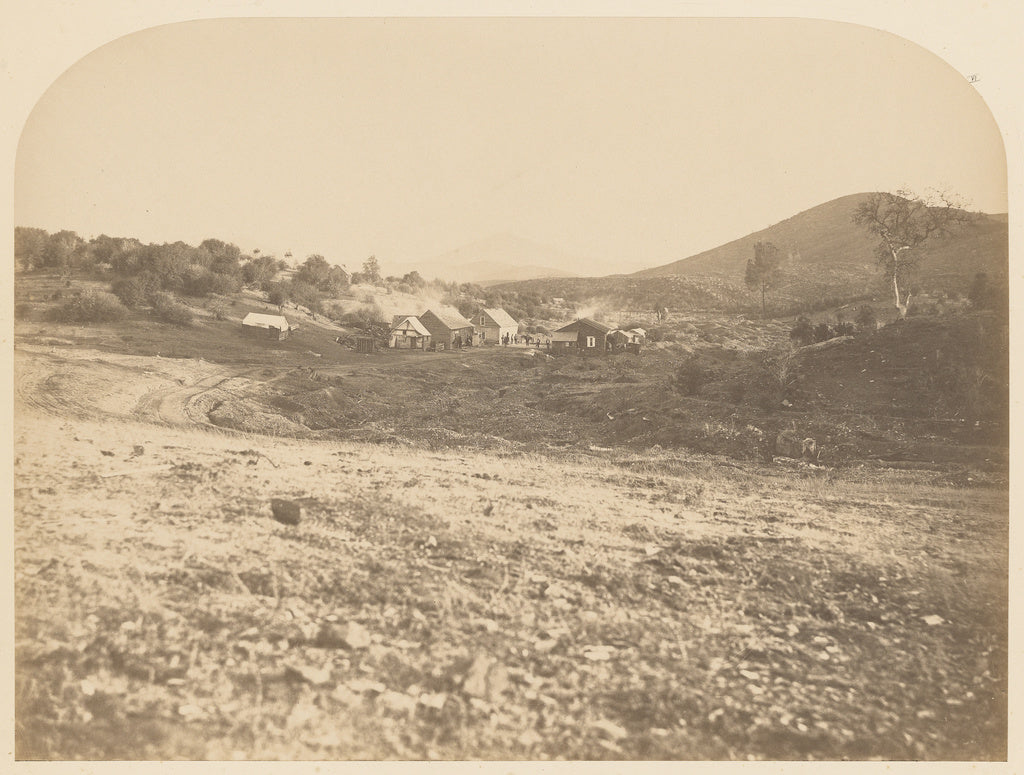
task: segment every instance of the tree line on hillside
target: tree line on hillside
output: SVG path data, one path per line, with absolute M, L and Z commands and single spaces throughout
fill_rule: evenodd
M 234 294 L 246 288 L 262 291 L 269 302 L 282 308 L 289 302 L 318 313 L 331 315 L 333 307 L 325 302 L 352 295 L 353 286 L 372 286 L 391 292 L 436 298 L 468 317 L 483 307 L 502 307 L 518 320 L 551 314 L 551 298 L 537 291 L 485 288 L 477 284 L 449 282 L 437 279 L 428 282 L 415 270 L 400 276 L 383 276 L 376 256 L 369 256 L 353 274 L 319 254 L 309 255 L 288 277 L 283 272 L 291 267 L 288 262 L 256 250 L 246 255 L 238 246 L 212 237 L 195 246 L 183 242 L 146 244 L 137 239 L 103 235 L 87 240 L 67 229 L 52 233 L 34 227 L 15 227 L 15 258 L 18 271 L 57 273 L 69 286 L 72 274 L 108 280 L 116 300 L 93 294 L 77 295 L 55 314 L 61 320 L 84 322 L 116 319 L 130 308 L 151 307 L 160 319 L 185 325 L 192 319 L 187 307 L 176 300 L 181 297 L 201 298 Z M 361 327 L 382 322 L 380 310 L 368 302 L 345 320 Z

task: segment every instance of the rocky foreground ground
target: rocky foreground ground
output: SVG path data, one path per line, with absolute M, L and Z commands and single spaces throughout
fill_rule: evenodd
M 540 455 L 425 450 L 402 444 L 377 445 L 284 439 L 154 423 L 37 403 L 19 404 L 15 430 L 16 756 L 23 759 L 840 759 L 998 759 L 1006 756 L 1007 492 L 1002 487 L 946 484 L 929 472 L 744 465 L 683 452 L 652 455 L 602 450 Z M 165 385 L 116 387 L 138 401 Z M 274 519 L 274 499 L 287 503 L 287 519 Z

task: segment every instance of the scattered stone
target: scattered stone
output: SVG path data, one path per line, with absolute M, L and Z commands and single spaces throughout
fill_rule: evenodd
M 822 452 L 815 438 L 803 437 L 795 430 L 789 429 L 778 434 L 775 441 L 775 455 L 800 460 L 817 460 Z
M 445 704 L 448 698 L 448 693 L 440 692 L 438 693 L 422 693 L 419 697 L 419 704 L 437 710 L 441 710 Z
M 354 692 L 346 685 L 337 685 L 331 694 L 334 700 L 346 706 L 354 706 L 362 701 L 362 697 L 358 694 Z
M 546 654 L 551 652 L 558 646 L 559 642 L 557 639 L 551 638 L 541 639 L 535 641 L 533 645 L 535 652 L 539 654 Z
M 591 728 L 598 732 L 604 736 L 613 740 L 621 740 L 628 736 L 628 730 L 619 725 L 606 719 L 601 719 L 591 724 Z
M 527 748 L 537 745 L 543 742 L 543 739 L 540 734 L 533 729 L 527 729 L 518 736 L 517 740 L 520 745 Z
M 331 622 L 324 622 L 317 635 L 313 645 L 323 648 L 344 648 L 353 650 L 367 648 L 372 644 L 372 639 L 368 630 L 357 622 L 351 621 L 341 625 Z
M 331 670 L 327 667 L 319 668 L 311 666 L 298 664 L 286 665 L 286 677 L 296 680 L 304 681 L 314 686 L 322 686 L 331 682 Z
M 493 658 L 485 654 L 479 654 L 474 660 L 468 671 L 462 687 L 463 691 L 472 697 L 497 702 L 508 685 L 508 672 L 504 665 L 500 664 Z
M 346 685 L 349 690 L 356 693 L 372 692 L 378 694 L 382 693 L 386 691 L 386 687 L 383 683 L 361 678 L 349 680 Z
M 936 626 L 945 623 L 945 620 L 940 616 L 934 614 L 921 617 L 926 624 L 930 626 Z
M 187 703 L 179 706 L 177 710 L 179 714 L 187 719 L 194 719 L 203 716 L 203 710 L 195 704 Z
M 101 454 L 104 456 L 113 457 L 115 453 L 112 451 L 105 450 L 101 450 Z
M 584 648 L 583 653 L 584 658 L 593 661 L 605 661 L 610 660 L 614 650 L 611 646 L 600 645 L 598 646 L 588 646 Z
M 274 497 L 271 501 L 271 506 L 273 518 L 280 523 L 293 526 L 299 524 L 302 516 L 302 508 L 300 504 L 294 501 Z
M 557 582 L 549 584 L 543 589 L 543 595 L 548 598 L 553 599 L 568 599 L 573 597 L 572 592 L 562 585 Z
M 385 690 L 376 698 L 376 702 L 391 712 L 401 714 L 412 714 L 415 710 L 417 703 L 417 699 L 406 694 L 390 690 Z

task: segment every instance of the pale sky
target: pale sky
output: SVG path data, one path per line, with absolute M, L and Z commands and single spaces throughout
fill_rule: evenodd
M 164 242 L 214 237 L 281 256 L 289 249 L 300 260 L 314 251 L 353 270 L 374 253 L 384 268 L 417 262 L 497 233 L 509 232 L 625 272 L 663 264 L 743 236 L 835 197 L 868 190 L 947 188 L 985 212 L 1007 212 L 1006 162 L 999 130 L 974 85 L 939 57 L 895 35 L 845 23 L 786 19 L 226 19 L 189 22 L 149 29 L 115 40 L 78 61 L 42 96 L 24 127 L 15 168 L 15 224 Z

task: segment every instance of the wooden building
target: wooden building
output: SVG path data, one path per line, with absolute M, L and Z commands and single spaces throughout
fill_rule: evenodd
M 511 342 L 518 332 L 519 324 L 508 312 L 501 308 L 483 308 L 474 315 L 472 320 L 478 337 L 478 341 L 482 344 L 503 344 L 507 336 Z
M 575 349 L 580 352 L 588 353 L 603 352 L 608 348 L 607 337 L 611 328 L 588 318 L 581 318 L 555 331 L 552 336 L 552 343 L 553 349 L 565 349 L 566 338 L 571 346 L 571 337 L 564 338 L 558 335 L 575 334 Z M 556 341 L 560 346 L 556 348 Z
M 646 332 L 642 329 L 631 329 L 627 330 L 619 329 L 608 332 L 607 339 L 609 349 L 616 351 L 628 350 L 634 352 L 638 352 L 646 340 Z
M 243 333 L 248 336 L 279 341 L 287 338 L 292 328 L 284 316 L 251 312 L 245 316 L 242 322 Z
M 577 331 L 566 332 L 556 331 L 549 336 L 550 345 L 550 349 L 557 351 L 575 350 L 577 343 Z
M 424 350 L 429 347 L 431 340 L 430 332 L 416 316 L 407 315 L 403 316 L 397 316 L 393 319 L 389 339 L 389 347 L 396 349 L 419 349 Z
M 437 349 L 450 349 L 460 346 L 467 346 L 472 344 L 474 332 L 474 324 L 455 311 L 439 311 L 429 310 L 419 316 L 419 320 L 430 334 L 432 346 Z

